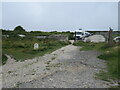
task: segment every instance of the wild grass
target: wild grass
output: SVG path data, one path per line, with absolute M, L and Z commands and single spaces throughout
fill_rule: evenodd
M 58 41 L 59 40 L 45 39 L 38 39 L 30 38 L 32 39 L 28 38 L 4 38 L 2 44 L 2 50 L 3 48 L 2 52 L 5 54 L 11 55 L 16 61 L 23 61 L 27 59 L 30 59 L 35 57 L 45 55 L 43 54 L 49 53 L 59 48 L 61 48 L 61 47 L 69 44 L 68 42 Z M 35 50 L 34 49 L 34 43 L 38 43 L 39 44 L 39 48 Z M 7 61 L 4 59 L 6 59 L 4 55 L 3 57 L 3 61 Z
M 73 45 L 77 46 L 81 46 L 83 48 L 79 49 L 82 51 L 83 49 L 84 51 L 91 50 L 97 50 L 101 48 L 101 47 L 105 45 L 105 43 L 95 43 L 87 42 L 79 41 L 73 44 Z
M 102 79 L 107 78 L 107 80 L 113 79 L 114 80 L 120 79 L 120 72 L 118 71 L 120 68 L 120 61 L 119 63 L 120 54 L 119 56 L 120 50 L 120 46 L 116 46 L 112 47 L 108 47 L 107 50 L 106 48 L 103 54 L 97 57 L 99 58 L 107 61 L 107 68 L 108 72 L 102 72 L 98 75 L 101 75 L 99 77 Z

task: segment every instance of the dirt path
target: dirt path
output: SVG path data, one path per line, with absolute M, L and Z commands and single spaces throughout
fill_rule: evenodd
M 3 66 L 3 87 L 6 88 L 14 87 L 25 88 L 105 88 L 109 87 L 109 83 L 101 80 L 95 79 L 95 75 L 94 74 L 105 68 L 105 62 L 102 60 L 96 58 L 96 56 L 100 54 L 100 53 L 93 51 L 79 51 L 80 47 L 75 46 L 71 45 L 69 45 L 57 50 L 50 54 L 47 54 L 41 57 L 37 57 L 33 59 L 27 60 L 23 61 L 25 62 L 20 62 L 8 63 Z

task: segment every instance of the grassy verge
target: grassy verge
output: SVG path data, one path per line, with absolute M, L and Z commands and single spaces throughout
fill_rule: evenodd
M 103 54 L 97 57 L 99 58 L 107 61 L 107 68 L 108 72 L 102 72 L 99 74 L 98 75 L 101 79 L 106 80 L 111 80 L 109 79 L 115 80 L 119 79 L 120 81 L 120 72 L 117 70 L 120 68 L 119 63 L 120 65 L 120 62 L 118 61 L 120 57 L 119 52 L 120 54 L 120 46 L 115 46 L 111 47 L 108 47 L 105 49 Z
M 120 58 L 119 52 L 120 54 L 120 45 L 115 44 L 112 46 L 108 46 L 107 44 L 103 43 L 89 43 L 91 42 L 87 43 L 83 42 L 79 41 L 81 42 L 77 42 L 73 44 L 77 46 L 81 46 L 83 47 L 79 50 L 96 50 L 101 52 L 103 53 L 99 56 L 97 57 L 104 60 L 106 60 L 107 64 L 107 72 L 101 71 L 98 75 L 97 73 L 98 78 L 109 81 L 112 80 L 116 80 L 120 79 L 120 72 L 118 72 L 118 70 L 120 67 L 120 66 L 117 65 L 120 63 L 119 61 L 118 63 L 118 59 Z
M 37 39 L 33 39 L 23 38 L 25 39 L 19 38 L 15 39 L 11 38 L 5 38 L 7 39 L 3 39 L 3 44 L 2 42 L 3 48 L 2 46 L 3 50 L 2 52 L 5 54 L 11 55 L 16 61 L 23 61 L 27 59 L 30 59 L 35 57 L 45 55 L 43 54 L 49 53 L 59 48 L 61 48 L 61 47 L 69 44 L 69 42 L 64 42 L 56 40 L 48 39 L 50 40 L 46 39 L 43 40 L 42 38 L 41 40 Z M 34 43 L 38 43 L 39 44 L 39 48 L 36 50 L 33 49 Z M 2 58 L 3 60 L 4 62 L 4 58 Z
M 76 46 L 81 46 L 83 47 L 79 50 L 85 50 L 83 51 L 92 50 L 99 50 L 97 49 L 101 50 L 99 49 L 105 45 L 105 43 L 93 43 L 80 41 L 73 44 Z

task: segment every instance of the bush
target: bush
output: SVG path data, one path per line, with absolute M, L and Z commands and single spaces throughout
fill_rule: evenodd
M 73 33 L 70 33 L 68 36 L 69 41 L 70 40 L 74 40 Z
M 2 65 L 6 64 L 7 60 L 7 58 L 3 53 L 2 55 Z
M 16 28 L 15 26 L 14 32 L 17 33 L 24 33 L 25 31 L 26 30 L 22 28 L 24 27 L 18 26 Z

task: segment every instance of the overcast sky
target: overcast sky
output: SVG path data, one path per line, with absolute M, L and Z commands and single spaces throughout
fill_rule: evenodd
M 80 28 L 87 29 L 101 30 L 108 29 L 108 27 L 112 27 L 112 28 L 117 30 L 118 28 L 118 3 L 116 2 L 95 2 L 97 3 L 93 2 L 37 2 L 6 2 L 2 3 L 2 28 L 5 29 L 15 29 L 13 28 L 19 25 L 23 26 L 26 30 L 39 30 L 48 31 L 55 30 L 59 31 L 68 30 L 75 30 Z

